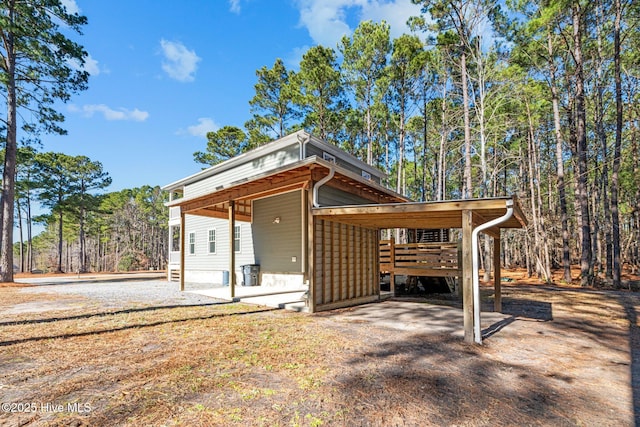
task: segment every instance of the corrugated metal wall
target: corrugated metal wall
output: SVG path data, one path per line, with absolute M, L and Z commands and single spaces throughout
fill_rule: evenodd
M 377 300 L 379 296 L 378 247 L 378 231 L 374 229 L 363 228 L 324 220 L 315 220 L 314 245 L 314 278 L 315 310 L 319 311 L 352 305 L 360 304 L 364 302 Z

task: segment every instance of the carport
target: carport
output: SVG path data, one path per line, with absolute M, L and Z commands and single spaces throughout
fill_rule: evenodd
M 312 208 L 313 232 L 311 238 L 314 255 L 310 260 L 313 272 L 310 290 L 310 310 L 329 309 L 336 305 L 322 304 L 324 296 L 317 293 L 325 293 L 328 286 L 333 294 L 335 279 L 342 281 L 345 276 L 349 278 L 350 270 L 364 270 L 358 259 L 350 261 L 349 250 L 339 253 L 335 262 L 335 249 L 345 247 L 351 242 L 349 232 L 343 232 L 343 225 L 359 230 L 376 230 L 378 237 L 380 229 L 405 228 L 456 228 L 462 230 L 462 287 L 464 330 L 464 341 L 471 343 L 481 343 L 478 265 L 478 234 L 483 231 L 494 239 L 493 251 L 495 311 L 501 312 L 500 241 L 502 228 L 522 228 L 528 223 L 515 196 L 508 197 L 433 202 L 407 203 L 396 203 Z M 376 255 L 373 260 L 365 257 L 365 271 L 377 270 L 378 259 Z

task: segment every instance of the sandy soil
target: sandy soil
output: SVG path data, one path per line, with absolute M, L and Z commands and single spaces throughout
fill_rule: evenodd
M 544 285 L 517 278 L 504 286 L 503 314 L 484 313 L 484 345 L 465 345 L 460 336 L 459 301 L 445 295 L 413 299 L 405 304 L 394 301 L 312 315 L 241 304 L 186 303 L 133 301 L 115 306 L 93 294 L 51 293 L 46 286 L 0 288 L 0 425 L 73 425 L 77 426 L 148 425 L 416 426 L 435 425 L 481 426 L 542 425 L 632 426 L 640 420 L 640 296 L 634 292 Z M 491 310 L 492 290 L 483 288 L 484 309 Z

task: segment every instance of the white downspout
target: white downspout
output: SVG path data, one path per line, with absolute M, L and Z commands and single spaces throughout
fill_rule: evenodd
M 478 269 L 479 265 L 479 259 L 478 236 L 480 232 L 504 222 L 511 218 L 513 211 L 513 200 L 506 200 L 506 206 L 507 210 L 505 215 L 478 226 L 472 232 L 472 262 L 473 298 L 474 332 L 474 341 L 478 344 L 482 344 L 481 328 L 480 321 L 480 302 L 479 279 L 479 273 Z M 500 268 L 500 266 L 494 266 L 494 268 Z
M 310 135 L 307 135 L 301 138 L 298 134 L 297 140 L 298 138 L 298 143 L 300 144 L 299 151 L 299 160 L 303 160 L 304 159 L 306 155 L 306 151 L 305 147 L 306 143 L 310 140 Z
M 333 167 L 331 167 L 333 166 L 329 167 L 329 174 L 316 183 L 313 188 L 313 207 L 319 207 L 318 196 L 318 191 L 321 186 L 325 184 L 329 181 L 334 177 L 335 171 Z

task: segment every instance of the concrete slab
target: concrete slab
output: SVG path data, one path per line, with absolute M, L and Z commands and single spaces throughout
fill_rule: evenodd
M 341 321 L 350 322 L 369 322 L 376 325 L 401 330 L 412 330 L 428 334 L 447 334 L 464 337 L 463 324 L 464 320 L 462 310 L 459 308 L 422 302 L 415 302 L 390 300 L 357 306 L 323 314 Z M 483 335 L 499 325 L 504 324 L 512 316 L 493 312 L 483 312 L 481 316 L 481 322 L 483 330 Z
M 303 297 L 307 290 L 306 287 L 293 288 L 291 287 L 236 286 L 233 300 L 231 297 L 231 292 L 229 286 L 221 286 L 205 289 L 187 290 L 186 292 L 193 293 L 227 301 L 239 301 L 247 303 L 277 308 L 283 308 L 298 311 L 307 311 L 306 302 Z

